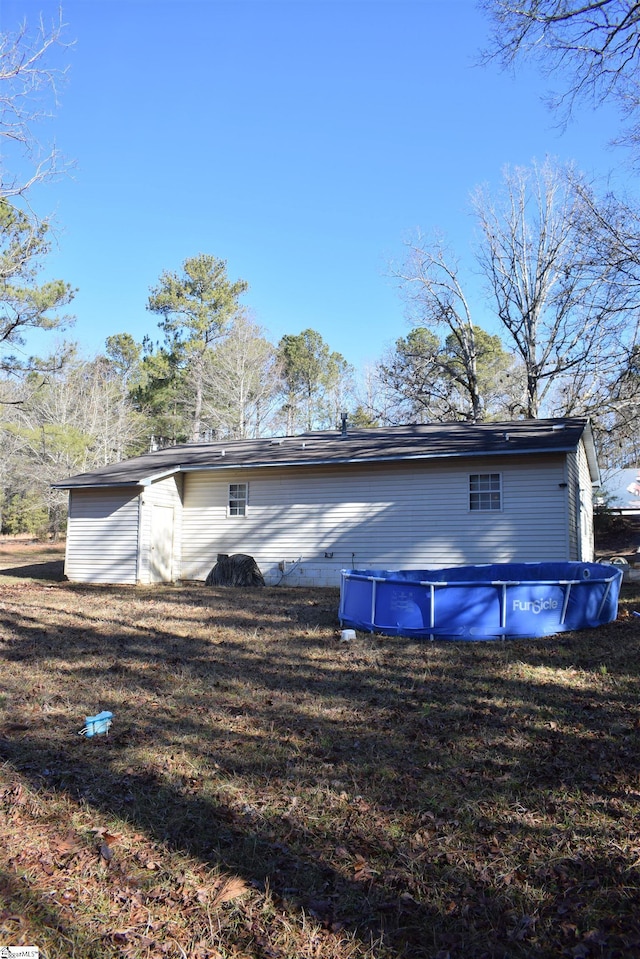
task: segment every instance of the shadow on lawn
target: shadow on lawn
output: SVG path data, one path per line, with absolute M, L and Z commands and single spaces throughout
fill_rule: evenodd
M 13 577 L 21 579 L 28 579 L 45 580 L 55 582 L 61 582 L 64 578 L 64 560 L 53 560 L 55 561 L 42 562 L 19 566 L 12 566 L 0 569 L 0 576 L 4 576 Z
M 331 605 L 302 603 L 294 591 L 266 592 L 260 597 L 261 623 L 275 634 L 266 649 L 227 639 L 201 640 L 176 631 L 190 607 L 215 624 L 249 629 L 246 610 L 223 593 L 219 611 L 206 605 L 210 594 L 200 589 L 167 591 L 162 631 L 113 617 L 108 642 L 99 630 L 100 596 L 135 596 L 125 591 L 63 587 L 76 601 L 81 625 L 59 630 L 48 625 L 56 606 L 21 604 L 20 614 L 0 612 L 0 628 L 14 640 L 1 654 L 8 665 L 42 658 L 50 670 L 49 706 L 74 701 L 74 688 L 102 689 L 101 706 L 117 713 L 112 736 L 88 741 L 76 737 L 78 717 L 12 731 L 10 724 L 0 744 L 0 757 L 42 790 L 55 790 L 133 823 L 149 835 L 208 864 L 236 872 L 259 889 L 269 886 L 292 917 L 302 908 L 330 927 L 337 922 L 356 929 L 364 942 L 380 940 L 380 956 L 523 957 L 621 955 L 640 944 L 638 873 L 635 857 L 607 850 L 607 829 L 621 819 L 621 802 L 639 805 L 631 790 L 640 760 L 637 669 L 626 683 L 600 689 L 562 681 L 552 669 L 597 668 L 602 649 L 566 635 L 560 642 L 437 646 L 371 638 L 349 648 L 312 631 L 331 617 Z M 621 623 L 616 642 L 625 644 L 627 659 L 640 650 L 640 632 Z M 607 945 L 580 945 L 598 916 L 605 915 Z M 288 808 L 256 804 L 251 795 L 275 787 Z M 247 801 L 232 802 L 223 786 L 229 782 L 246 785 Z M 320 789 L 327 809 L 306 816 L 307 799 Z M 580 802 L 601 813 L 587 828 L 575 811 Z M 196 774 L 188 776 L 173 758 L 191 756 Z M 519 663 L 519 679 L 504 670 L 505 663 Z M 21 694 L 18 672 L 9 696 Z

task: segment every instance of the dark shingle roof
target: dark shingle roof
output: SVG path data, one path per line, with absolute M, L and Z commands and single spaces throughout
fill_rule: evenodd
M 588 420 L 581 418 L 475 423 L 452 423 L 364 429 L 348 428 L 345 436 L 339 431 L 317 431 L 294 436 L 178 445 L 146 454 L 53 484 L 57 488 L 120 486 L 142 486 L 171 473 L 201 470 L 222 470 L 232 468 L 265 468 L 279 466 L 306 466 L 444 458 L 487 455 L 537 454 L 575 450 L 584 434 L 592 480 L 598 480 L 598 469 Z

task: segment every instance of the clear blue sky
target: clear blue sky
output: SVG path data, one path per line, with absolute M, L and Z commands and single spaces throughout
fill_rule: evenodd
M 102 350 L 106 335 L 123 331 L 157 338 L 157 318 L 146 310 L 147 295 L 163 270 L 178 270 L 185 258 L 204 252 L 227 260 L 230 277 L 249 281 L 245 302 L 273 339 L 312 326 L 356 367 L 377 359 L 387 344 L 407 332 L 402 303 L 388 275 L 389 260 L 403 258 L 403 240 L 414 228 L 443 230 L 468 266 L 474 230 L 468 207 L 468 194 L 478 183 L 498 181 L 504 164 L 526 164 L 547 154 L 575 162 L 591 176 L 623 166 L 624 153 L 606 147 L 617 128 L 611 113 L 584 111 L 563 134 L 540 99 L 548 84 L 532 66 L 521 66 L 516 76 L 474 65 L 488 34 L 488 21 L 470 0 L 72 0 L 63 4 L 70 71 L 51 131 L 64 155 L 76 164 L 72 177 L 48 185 L 35 195 L 38 212 L 55 214 L 60 238 L 46 269 L 79 289 L 72 308 L 78 319 L 70 334 L 88 355 Z M 0 29 L 12 30 L 24 16 L 54 16 L 58 5 L 48 0 L 1 0 Z

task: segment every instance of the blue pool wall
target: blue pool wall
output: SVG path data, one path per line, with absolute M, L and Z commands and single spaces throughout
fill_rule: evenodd
M 367 632 L 435 639 L 481 640 L 542 637 L 561 632 L 596 627 L 616 619 L 622 572 L 612 565 L 595 563 L 548 562 L 480 565 L 428 570 L 342 570 L 339 617 L 341 625 Z

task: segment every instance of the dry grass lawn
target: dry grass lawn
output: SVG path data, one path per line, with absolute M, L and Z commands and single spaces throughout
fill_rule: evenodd
M 483 957 L 627 957 L 640 954 L 640 619 L 640 587 L 625 587 L 618 620 L 607 628 L 527 642 L 436 644 L 358 634 L 354 643 L 342 643 L 336 618 L 337 590 L 82 587 L 59 581 L 60 553 L 0 546 L 0 945 L 37 945 L 45 957 L 188 957 L 192 959 L 479 959 Z M 88 739 L 78 735 L 85 717 L 104 709 L 115 713 L 111 734 Z

